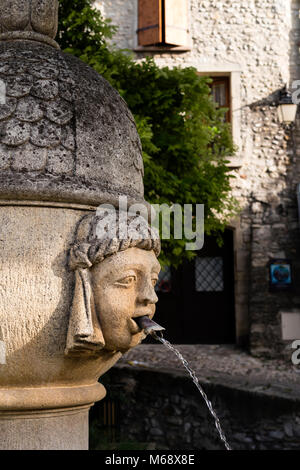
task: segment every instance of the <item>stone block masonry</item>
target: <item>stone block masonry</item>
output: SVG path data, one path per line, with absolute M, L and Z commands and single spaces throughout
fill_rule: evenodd
M 118 365 L 109 371 L 102 379 L 108 391 L 108 398 L 117 397 L 120 408 L 120 441 L 127 441 L 154 443 L 156 449 L 177 450 L 223 450 L 224 446 L 220 440 L 212 419 L 201 397 L 189 379 L 178 371 L 156 370 L 145 368 Z M 286 450 L 299 449 L 300 423 L 299 415 L 300 405 L 298 401 L 241 390 L 216 384 L 212 382 L 202 384 L 216 411 L 230 446 L 235 450 Z M 92 423 L 101 426 L 101 421 L 97 420 L 97 410 L 102 404 L 98 404 L 92 412 Z M 94 441 L 97 447 L 97 436 Z

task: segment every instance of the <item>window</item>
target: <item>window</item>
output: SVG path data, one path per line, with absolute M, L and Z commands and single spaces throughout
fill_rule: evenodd
M 227 98 L 226 106 L 229 110 L 226 115 L 226 122 L 230 123 L 234 143 L 238 149 L 234 156 L 228 157 L 229 162 L 228 165 L 231 168 L 238 168 L 242 166 L 243 154 L 240 150 L 243 144 L 241 137 L 241 78 L 242 68 L 240 64 L 236 63 L 230 63 L 230 64 L 212 61 L 198 66 L 198 74 L 201 76 L 210 77 L 212 80 L 210 87 L 221 85 L 224 80 L 225 89 L 227 90 L 226 94 L 223 87 L 223 97 Z M 218 96 L 222 95 L 222 86 L 220 90 L 215 90 L 215 99 L 218 100 Z
M 231 123 L 231 108 L 230 85 L 230 77 L 212 77 L 212 83 L 210 84 L 212 91 L 212 95 L 214 100 L 220 108 L 228 108 L 225 118 L 227 123 Z
M 197 257 L 195 260 L 195 288 L 196 292 L 221 292 L 224 290 L 223 271 L 223 261 L 222 257 Z
M 141 46 L 186 46 L 188 41 L 187 34 L 187 19 L 188 15 L 187 0 L 139 0 L 138 5 L 138 44 Z

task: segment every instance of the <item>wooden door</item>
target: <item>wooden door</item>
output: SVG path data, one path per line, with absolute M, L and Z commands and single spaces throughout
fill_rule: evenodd
M 233 231 L 226 230 L 223 237 L 224 243 L 222 247 L 218 247 L 215 239 L 211 237 L 206 237 L 203 248 L 197 254 L 197 258 L 191 262 L 184 263 L 182 267 L 176 271 L 172 270 L 167 274 L 169 287 L 165 284 L 157 291 L 159 299 L 154 320 L 166 328 L 165 337 L 175 344 L 218 344 L 235 343 L 234 281 Z

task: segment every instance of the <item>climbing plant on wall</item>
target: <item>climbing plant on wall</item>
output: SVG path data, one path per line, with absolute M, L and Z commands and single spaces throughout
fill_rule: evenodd
M 230 189 L 231 175 L 226 164 L 226 158 L 235 152 L 229 125 L 224 122 L 225 110 L 217 109 L 212 100 L 208 78 L 200 77 L 193 67 L 179 68 L 158 67 L 152 58 L 137 62 L 129 51 L 120 51 L 113 44 L 113 37 L 117 28 L 108 21 L 103 19 L 91 0 L 60 0 L 60 18 L 58 40 L 63 50 L 78 57 L 96 70 L 116 88 L 127 103 L 134 116 L 142 143 L 145 168 L 145 197 L 149 202 L 159 204 L 163 203 L 194 204 L 201 203 L 205 205 L 205 233 L 217 235 L 221 241 L 221 232 L 228 222 L 238 211 L 238 204 L 232 196 Z M 195 253 L 185 250 L 185 240 L 163 241 L 162 261 L 167 264 L 178 265 L 184 259 L 193 257 Z

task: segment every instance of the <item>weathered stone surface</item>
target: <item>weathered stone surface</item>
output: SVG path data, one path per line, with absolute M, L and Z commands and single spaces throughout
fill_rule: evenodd
M 55 147 L 59 145 L 61 141 L 61 127 L 44 119 L 32 125 L 30 138 L 31 142 L 34 146 L 40 147 L 51 148 Z M 30 158 L 30 155 L 27 157 Z
M 74 131 L 70 125 L 63 126 L 61 140 L 63 146 L 67 149 L 71 151 L 74 151 L 76 146 Z
M 11 162 L 11 152 L 7 150 L 6 146 L 0 144 L 0 168 L 1 170 L 5 170 L 9 169 Z
M 6 100 L 6 104 L 1 105 L 0 110 L 0 120 L 3 120 L 11 117 L 15 110 L 17 102 L 15 98 L 7 98 Z
M 21 122 L 16 119 L 12 119 L 8 122 L 2 122 L 2 133 L 1 140 L 2 144 L 6 144 L 9 146 L 19 146 L 23 144 L 29 140 L 30 136 L 30 128 L 28 123 Z
M 70 104 L 65 101 L 66 100 L 61 99 L 60 101 L 52 102 L 50 102 L 48 106 L 46 108 L 46 115 L 49 120 L 59 125 L 65 126 L 64 125 L 66 124 L 72 119 L 73 115 L 73 111 Z
M 31 145 L 49 150 L 48 155 L 49 161 L 39 167 L 39 172 L 44 177 L 34 183 L 24 171 L 30 172 L 33 168 L 37 169 L 36 152 L 31 154 L 28 149 L 33 147 L 25 147 L 26 156 L 21 157 L 23 162 L 28 161 L 25 166 L 16 163 L 12 166 L 3 165 L 0 175 L 0 198 L 14 194 L 15 198 L 24 197 L 28 199 L 41 198 L 56 201 L 70 201 L 97 205 L 101 202 L 116 202 L 119 194 L 128 195 L 130 201 L 143 202 L 143 164 L 140 140 L 133 119 L 125 103 L 115 90 L 94 71 L 75 58 L 44 45 L 32 42 L 0 43 L 0 78 L 6 83 L 8 98 L 7 104 L 1 108 L 0 114 L 1 126 L 1 143 L 6 146 L 9 154 L 11 146 L 23 145 L 30 140 Z M 69 179 L 65 182 L 59 178 L 67 174 Z M 30 158 L 34 159 L 33 164 L 29 162 Z M 60 158 L 59 149 L 63 152 Z
M 120 416 L 118 424 L 120 429 L 120 441 L 154 442 L 156 449 L 181 450 L 223 450 L 224 446 L 219 438 L 211 416 L 203 400 L 190 379 L 182 372 L 173 368 L 171 373 L 167 368 L 168 362 L 162 361 L 163 367 L 151 367 L 152 360 L 149 355 L 149 368 L 129 365 L 125 357 L 102 378 L 109 391 L 108 400 L 114 401 L 116 406 L 120 407 Z M 232 382 L 228 383 L 228 387 L 219 381 L 221 377 L 213 377 L 208 384 L 200 374 L 198 378 L 209 398 L 220 420 L 221 426 L 233 450 L 246 450 L 273 449 L 290 450 L 299 448 L 299 437 L 291 431 L 296 425 L 300 407 L 299 397 L 287 399 L 277 397 L 271 394 L 263 396 L 252 391 L 243 391 L 238 387 L 233 386 Z M 100 424 L 99 415 L 100 403 L 91 413 L 91 421 L 94 427 Z M 177 406 L 178 413 L 175 417 L 171 404 L 179 392 L 181 396 L 180 402 Z M 137 386 L 133 389 L 126 387 L 126 381 L 136 380 Z M 102 437 L 95 435 L 93 439 L 95 447 Z M 156 401 L 161 401 L 161 406 L 157 410 Z M 134 355 L 136 350 L 132 350 L 127 357 Z M 122 384 L 122 398 L 120 399 L 120 384 Z M 156 345 L 147 345 L 146 348 L 151 347 L 155 349 Z M 239 379 L 235 372 L 232 378 Z M 288 428 L 288 433 L 283 433 Z M 144 345 L 137 348 L 142 349 Z
M 34 98 L 29 96 L 22 99 L 18 101 L 18 103 L 17 108 L 15 113 L 15 117 L 21 121 L 30 122 L 35 122 L 40 120 L 43 116 L 43 111 L 41 106 L 39 102 L 37 102 Z
M 26 144 L 10 151 L 12 160 L 11 166 L 13 170 L 22 171 L 40 171 L 44 169 L 46 165 L 47 159 L 47 149 L 41 148 L 36 147 L 29 143 Z
M 56 81 L 52 80 L 36 80 L 31 88 L 31 94 L 34 96 L 43 100 L 47 100 L 48 101 L 54 99 L 58 96 L 58 84 Z
M 35 77 L 39 79 L 43 79 L 54 80 L 58 77 L 59 71 L 55 66 L 55 64 L 51 64 L 51 62 L 42 63 L 38 62 L 39 63 L 33 64 L 30 68 L 30 73 Z
M 73 155 L 71 151 L 66 149 L 61 146 L 56 147 L 58 148 L 53 149 L 49 149 L 48 151 L 47 172 L 55 174 L 67 174 L 71 175 L 74 169 L 74 164 Z
M 50 420 L 49 415 L 45 417 L 39 413 L 29 412 L 27 414 L 9 413 L 5 413 L 5 419 L 1 419 L 3 416 L 0 411 L 0 427 L 1 443 L 0 448 L 14 450 L 45 450 L 49 449 L 62 450 L 88 450 L 88 409 L 74 409 L 68 411 L 64 410 L 60 411 L 50 412 Z M 15 436 L 22 436 L 22 439 L 17 440 Z
M 57 0 L 2 0 L 1 5 L 0 32 L 10 32 L 30 30 L 46 35 L 52 38 L 56 37 L 57 27 L 57 16 L 58 4 Z
M 31 0 L 31 7 L 30 11 L 31 15 L 31 24 L 33 29 L 39 33 L 47 35 L 53 38 L 56 36 L 57 28 L 57 23 L 58 1 L 56 0 Z
M 7 96 L 10 96 L 14 97 L 19 98 L 29 95 L 30 92 L 32 87 L 33 81 L 33 77 L 29 75 L 21 76 L 2 78 L 2 79 L 6 85 L 6 92 Z M 0 53 L 0 58 L 1 56 L 1 51 Z
M 30 2 L 27 0 L 16 1 L 12 0 L 4 0 L 1 5 L 1 20 L 0 22 L 2 31 L 7 30 L 22 30 L 26 27 L 30 20 Z

